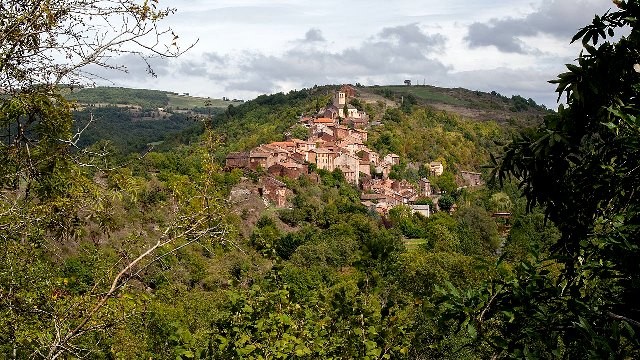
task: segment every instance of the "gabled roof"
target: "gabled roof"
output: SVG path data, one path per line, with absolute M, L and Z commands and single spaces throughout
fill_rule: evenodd
M 249 154 L 248 152 L 231 152 L 225 157 L 228 159 L 239 159 L 246 158 L 250 155 Z
M 261 157 L 267 158 L 269 155 L 268 153 L 261 151 L 257 150 L 259 151 L 251 151 L 249 156 L 252 158 Z
M 314 123 L 329 123 L 333 124 L 334 122 L 334 120 L 329 118 L 322 117 L 314 120 Z
M 284 141 L 282 142 L 273 142 L 268 144 L 268 145 L 282 147 L 284 148 L 289 147 L 294 147 L 295 145 L 296 144 L 292 141 Z
M 362 139 L 358 137 L 356 137 L 352 135 L 349 135 L 338 141 L 342 143 L 355 144 L 363 144 Z
M 363 200 L 374 200 L 385 199 L 386 197 L 386 196 L 382 194 L 378 194 L 372 193 L 374 194 L 362 194 L 360 199 Z
M 266 144 L 262 145 L 257 149 L 264 151 L 268 151 L 274 153 L 289 153 L 289 151 L 282 147 L 277 145 L 274 145 L 273 143 L 271 144 Z

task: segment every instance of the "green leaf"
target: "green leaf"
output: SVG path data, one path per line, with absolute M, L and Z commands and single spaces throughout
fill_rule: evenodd
M 467 331 L 473 340 L 476 340 L 477 338 L 477 331 L 474 325 L 470 322 L 467 325 Z

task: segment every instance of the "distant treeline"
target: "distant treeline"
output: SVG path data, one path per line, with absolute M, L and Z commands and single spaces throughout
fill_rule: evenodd
M 66 96 L 71 100 L 75 100 L 82 103 L 87 103 L 94 104 L 98 103 L 139 105 L 144 109 L 155 109 L 159 107 L 164 107 L 168 105 L 169 101 L 168 93 L 164 91 L 141 89 L 133 89 L 118 87 L 98 87 L 94 88 L 86 88 L 74 91 Z
M 184 114 L 172 114 L 164 118 L 152 120 L 142 120 L 132 117 L 131 113 L 126 109 L 114 107 L 85 109 L 74 114 L 74 127 L 81 130 L 86 125 L 90 118 L 90 111 L 92 111 L 94 120 L 82 134 L 77 145 L 81 147 L 86 147 L 102 141 L 107 141 L 123 154 L 143 151 L 147 148 L 149 143 L 164 141 L 176 141 L 180 143 L 188 141 L 185 137 L 187 133 L 198 134 L 202 132 L 202 123 Z

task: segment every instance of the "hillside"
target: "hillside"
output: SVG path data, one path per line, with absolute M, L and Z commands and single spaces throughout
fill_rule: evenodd
M 522 121 L 539 121 L 541 117 L 550 112 L 544 105 L 538 105 L 533 99 L 526 99 L 517 95 L 509 98 L 494 91 L 490 93 L 459 88 L 443 88 L 430 85 L 414 85 L 410 86 L 402 85 L 392 85 L 388 86 L 358 87 L 359 96 L 371 99 L 373 94 L 398 103 L 408 101 L 424 105 L 428 105 L 440 110 L 456 113 L 464 117 L 480 120 L 495 120 L 501 122 L 511 121 L 515 119 Z
M 131 61 L 139 57 L 158 81 L 216 81 L 216 86 L 239 89 L 271 88 L 345 74 L 354 78 L 410 77 L 400 72 L 451 75 L 459 60 L 493 70 L 468 68 L 464 78 L 521 87 L 526 79 L 538 80 L 567 54 L 555 41 L 593 5 L 569 1 L 511 6 L 479 5 L 490 17 L 473 24 L 461 23 L 475 7 L 468 1 L 427 9 L 447 16 L 398 17 L 398 13 L 420 15 L 420 4 L 387 3 L 384 9 L 367 2 L 370 24 L 354 24 L 363 6 L 346 2 L 331 4 L 331 27 L 317 3 L 284 11 L 276 4 L 230 9 L 201 2 L 183 12 L 187 16 L 162 24 L 174 10 L 157 7 L 157 1 L 2 1 L 0 84 L 0 359 L 156 359 L 160 360 L 267 359 L 399 359 L 640 359 L 640 200 L 640 98 L 640 1 L 615 0 L 571 39 L 582 51 L 552 83 L 565 103 L 555 113 L 522 96 L 425 86 L 329 85 L 259 96 L 250 101 L 216 101 L 163 91 L 116 88 L 65 90 L 59 82 L 82 83 L 119 69 L 135 70 L 116 81 L 134 80 L 140 68 Z M 173 59 L 196 45 L 187 42 L 196 36 L 209 41 L 187 58 Z M 446 29 L 468 27 L 468 37 L 460 43 Z M 272 51 L 233 40 L 263 41 L 269 36 Z M 187 25 L 188 36 L 175 34 L 168 24 Z M 505 63 L 481 47 L 496 47 Z M 275 22 L 264 17 L 273 13 L 281 14 Z M 256 19 L 263 38 L 254 36 Z M 238 13 L 245 21 L 226 21 Z M 365 25 L 382 30 L 370 34 Z
M 469 291 L 498 276 L 509 277 L 531 248 L 545 253 L 558 234 L 537 208 L 533 214 L 525 212 L 526 203 L 516 185 L 498 189 L 478 182 L 468 186 L 459 183 L 464 171 L 478 173 L 508 138 L 524 126 L 536 124 L 544 113 L 533 108 L 532 114 L 495 108 L 496 113 L 509 114 L 511 121 L 469 118 L 452 111 L 444 111 L 410 94 L 398 104 L 394 91 L 385 98 L 365 88 L 344 102 L 344 108 L 361 111 L 371 120 L 359 126 L 339 118 L 332 135 L 323 130 L 324 115 L 340 98 L 337 85 L 266 95 L 219 110 L 210 121 L 211 132 L 202 125 L 209 116 L 191 117 L 173 110 L 152 108 L 171 97 L 164 92 L 132 92 L 128 104 L 115 106 L 125 99 L 105 96 L 113 104 L 90 103 L 77 113 L 74 127 L 82 127 L 91 113 L 95 118 L 77 145 L 100 143 L 101 148 L 88 153 L 63 152 L 69 157 L 68 166 L 56 168 L 54 180 L 44 177 L 34 191 L 42 193 L 48 217 L 14 232 L 43 238 L 57 253 L 40 250 L 33 255 L 38 267 L 36 288 L 45 307 L 52 308 L 61 302 L 91 304 L 88 299 L 106 291 L 113 266 L 124 253 L 139 254 L 160 239 L 170 238 L 156 254 L 158 260 L 146 259 L 135 273 L 125 274 L 127 286 L 97 315 L 114 323 L 122 312 L 112 310 L 124 300 L 126 320 L 90 338 L 81 338 L 80 344 L 99 354 L 119 353 L 123 358 L 147 358 L 169 353 L 162 358 L 191 358 L 182 354 L 211 354 L 210 358 L 238 358 L 238 354 L 295 350 L 309 358 L 379 358 L 384 350 L 393 358 L 489 358 L 491 350 L 474 347 L 474 338 L 440 322 L 447 309 L 438 307 L 444 287 Z M 222 162 L 230 152 L 246 152 L 279 140 L 284 147 L 293 138 L 314 146 L 345 160 L 342 167 L 326 168 L 301 152 L 278 149 L 277 167 L 289 166 L 295 159 L 303 163 L 297 177 L 270 172 L 271 166 L 222 170 Z M 141 154 L 156 137 L 175 138 L 176 131 L 190 131 L 188 139 L 123 160 L 100 156 L 104 142 Z M 347 175 L 354 157 L 365 162 L 360 183 Z M 44 221 L 59 233 L 41 235 L 40 226 Z M 416 213 L 414 205 L 431 207 L 436 213 Z M 498 211 L 511 213 L 506 221 L 493 216 Z M 25 262 L 18 270 L 25 274 L 34 265 Z M 83 314 L 75 312 L 69 322 L 83 321 Z M 36 326 L 47 329 L 48 318 L 42 318 Z M 492 265 L 500 257 L 507 264 L 497 268 Z M 427 178 L 432 185 L 416 189 Z M 467 103 L 465 109 L 478 109 L 477 105 Z M 440 163 L 440 173 L 430 167 Z
M 452 95 L 446 95 L 451 89 L 431 87 L 390 87 L 355 87 L 355 94 L 349 101 L 357 108 L 366 112 L 372 119 L 369 141 L 370 146 L 384 155 L 391 153 L 399 154 L 408 162 L 426 162 L 441 158 L 458 167 L 476 169 L 489 160 L 489 152 L 500 151 L 496 143 L 504 143 L 515 133 L 525 128 L 537 125 L 549 111 L 533 103 L 514 111 L 521 98 L 507 99 L 501 96 L 460 89 L 451 90 Z M 214 129 L 222 135 L 225 141 L 217 156 L 221 161 L 228 151 L 245 151 L 264 143 L 285 140 L 287 131 L 294 130 L 302 115 L 313 116 L 329 102 L 333 93 L 340 86 L 329 85 L 308 89 L 262 96 L 237 106 L 231 106 L 224 112 L 214 117 Z
M 64 94 L 69 100 L 74 100 L 79 104 L 74 115 L 76 129 L 83 129 L 88 121 L 93 118 L 93 122 L 84 131 L 77 144 L 81 148 L 100 142 L 109 142 L 120 153 L 125 154 L 144 151 L 151 145 L 157 146 L 168 140 L 177 141 L 189 141 L 192 135 L 202 132 L 200 120 L 221 112 L 231 104 L 237 104 L 242 102 L 197 97 L 165 91 L 114 87 L 96 87 L 71 90 L 65 89 Z
M 118 87 L 97 87 L 93 88 L 88 88 L 74 89 L 73 91 L 67 90 L 66 97 L 71 100 L 75 100 L 80 103 L 85 104 L 131 105 L 135 105 L 140 106 L 144 109 L 149 109 L 164 108 L 168 110 L 185 110 L 197 108 L 204 108 L 207 106 L 214 108 L 225 108 L 231 104 L 237 103 L 240 101 L 232 101 L 190 96 L 186 94 L 179 94 L 174 92 L 144 89 L 134 89 Z

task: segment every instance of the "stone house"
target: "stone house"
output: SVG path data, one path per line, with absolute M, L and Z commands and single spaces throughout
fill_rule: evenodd
M 355 184 L 359 184 L 360 160 L 357 156 L 347 153 L 342 153 L 334 158 L 334 167 L 340 169 L 343 173 L 348 182 Z
M 360 112 L 360 117 L 358 118 L 349 118 L 345 120 L 345 124 L 350 127 L 352 127 L 356 129 L 365 129 L 369 124 L 368 116 L 364 113 Z
M 260 195 L 265 198 L 271 202 L 277 207 L 281 208 L 286 206 L 288 197 L 292 195 L 292 191 L 288 189 L 284 183 L 278 180 L 271 176 L 266 176 L 261 178 L 261 185 L 259 189 Z
M 295 145 L 294 151 L 302 153 L 307 152 L 312 149 L 316 147 L 316 145 L 314 142 L 297 139 L 291 139 L 291 140 Z
M 284 149 L 288 151 L 294 151 L 296 147 L 296 145 L 294 141 L 284 141 L 280 142 L 273 142 L 266 145 L 273 147 L 278 147 Z
M 398 165 L 400 162 L 400 157 L 397 155 L 392 153 L 387 155 L 382 159 L 386 162 L 392 165 Z
M 340 125 L 336 125 L 338 126 L 333 127 L 333 133 L 336 140 L 341 140 L 351 135 L 352 130 L 345 126 Z
M 325 143 L 328 142 L 335 142 L 335 137 L 331 134 L 325 133 L 327 132 L 323 132 L 319 134 L 318 133 L 317 139 L 324 141 Z
M 386 179 L 388 178 L 391 171 L 391 164 L 386 162 L 382 162 L 374 169 L 376 169 L 376 173 L 381 174 L 382 174 L 383 178 Z
M 295 161 L 299 163 L 303 163 L 308 162 L 308 156 L 309 152 L 307 151 L 303 151 L 305 152 L 299 151 L 301 152 L 295 152 L 290 154 L 290 158 Z
M 431 174 L 435 176 L 439 176 L 443 174 L 444 168 L 442 163 L 440 162 L 431 162 L 429 165 Z
M 410 205 L 412 212 L 413 213 L 417 213 L 425 217 L 430 217 L 430 206 L 427 204 L 423 205 Z
M 375 152 L 366 147 L 362 147 L 360 151 L 361 157 L 362 160 L 367 161 L 375 165 L 379 165 L 379 155 Z
M 477 172 L 463 171 L 461 171 L 461 175 L 466 185 L 471 186 L 479 186 L 484 184 L 484 183 L 481 177 L 482 174 Z
M 277 163 L 268 168 L 267 171 L 270 175 L 275 176 L 291 178 L 297 178 L 301 175 L 307 173 L 307 168 L 303 165 L 293 161 L 282 163 Z
M 359 138 L 362 142 L 366 142 L 368 137 L 368 135 L 367 131 L 360 129 L 354 129 L 351 135 Z
M 354 154 L 360 151 L 364 146 L 359 138 L 354 137 L 350 135 L 343 139 L 337 142 L 337 146 L 340 148 L 347 150 L 350 154 Z
M 249 169 L 255 170 L 259 167 L 266 169 L 274 163 L 274 159 L 270 159 L 270 154 L 266 152 L 257 149 L 253 150 L 249 153 Z
M 233 152 L 228 154 L 225 160 L 225 169 L 229 170 L 237 168 L 249 168 L 249 152 Z
M 407 180 L 403 179 L 401 180 L 396 180 L 392 182 L 391 188 L 394 190 L 399 192 L 400 191 L 406 189 L 412 189 L 413 191 L 413 186 Z
M 361 159 L 360 162 L 359 169 L 360 167 L 360 173 L 364 174 L 370 177 L 371 175 L 371 166 L 370 162 Z
M 426 178 L 423 178 L 418 181 L 419 191 L 419 192 L 422 196 L 429 197 L 432 195 L 432 189 L 430 181 Z
M 334 160 L 337 154 L 325 148 L 317 148 L 309 151 L 309 162 L 316 164 L 317 168 L 326 170 L 333 171 L 335 167 L 334 164 Z
M 289 159 L 290 152 L 283 148 L 278 146 L 267 144 L 269 145 L 263 145 L 257 148 L 261 151 L 269 154 L 267 165 L 265 169 L 269 167 L 275 163 L 284 162 Z

